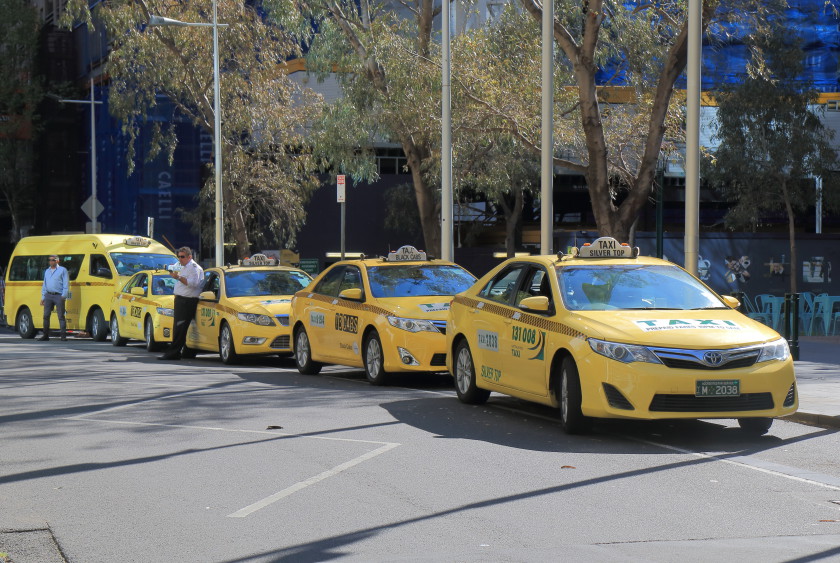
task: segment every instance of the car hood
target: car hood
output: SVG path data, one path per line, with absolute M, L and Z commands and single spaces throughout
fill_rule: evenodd
M 285 296 L 264 296 L 256 297 L 252 296 L 232 298 L 228 300 L 229 304 L 238 311 L 256 314 L 267 314 L 272 316 L 280 314 L 288 314 L 290 310 L 291 295 Z
M 689 311 L 667 310 L 611 311 L 577 311 L 572 313 L 571 320 L 584 335 L 619 342 L 655 346 L 701 349 L 710 347 L 728 348 L 765 342 L 781 338 L 776 331 L 731 309 L 723 310 L 699 310 Z
M 375 304 L 382 308 L 393 312 L 395 316 L 418 319 L 431 320 L 446 320 L 453 296 L 421 296 L 419 297 L 381 298 L 375 300 Z

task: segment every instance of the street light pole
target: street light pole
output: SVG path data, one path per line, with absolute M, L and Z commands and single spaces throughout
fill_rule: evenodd
M 213 0 L 213 18 L 212 23 L 199 23 L 183 22 L 173 19 L 153 15 L 149 16 L 149 26 L 211 27 L 213 31 L 214 118 L 214 137 L 215 201 L 215 263 L 217 267 L 224 266 L 224 235 L 222 177 L 220 91 L 218 33 L 218 27 L 227 27 L 227 24 L 219 24 L 217 18 L 217 1 Z

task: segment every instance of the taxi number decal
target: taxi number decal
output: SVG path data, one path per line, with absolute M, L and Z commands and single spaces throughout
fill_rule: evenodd
M 645 332 L 653 331 L 695 329 L 712 329 L 735 330 L 741 330 L 741 328 L 737 323 L 728 320 L 700 319 L 656 319 L 652 320 L 645 320 L 635 321 L 636 325 Z
M 498 333 L 479 329 L 477 332 L 478 344 L 479 348 L 485 349 L 494 352 L 498 352 Z
M 526 328 L 528 327 L 512 326 L 512 339 L 515 341 L 523 342 L 527 344 L 532 344 L 536 343 L 537 333 L 536 329 Z
M 422 311 L 427 312 L 439 312 L 448 311 L 450 308 L 450 303 L 445 303 L 421 304 L 420 303 L 419 307 Z
M 487 366 L 482 365 L 481 370 L 481 377 L 490 381 L 497 382 L 501 379 L 502 373 L 499 369 L 494 368 Z
M 335 317 L 335 330 L 356 334 L 358 331 L 358 317 L 354 316 L 337 313 Z
M 215 326 L 214 310 L 209 308 L 200 308 L 201 326 Z
M 325 316 L 323 313 L 315 312 L 310 312 L 310 326 L 317 328 L 325 328 Z
M 140 318 L 142 315 L 142 308 L 140 307 L 135 306 L 131 306 L 131 313 L 130 313 L 132 317 Z

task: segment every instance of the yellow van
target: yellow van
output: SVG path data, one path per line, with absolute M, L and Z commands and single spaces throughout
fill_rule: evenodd
M 58 255 L 62 266 L 67 267 L 70 283 L 70 296 L 66 302 L 66 329 L 89 332 L 95 341 L 104 341 L 109 334 L 109 325 L 105 315 L 109 312 L 114 294 L 133 274 L 141 270 L 160 269 L 176 263 L 177 259 L 173 252 L 162 244 L 147 237 L 112 234 L 74 234 L 25 237 L 18 242 L 12 254 L 6 272 L 5 313 L 9 324 L 13 323 L 21 338 L 33 338 L 38 330 L 43 328 L 43 309 L 40 304 L 43 275 L 48 266 L 48 257 L 52 254 Z M 59 327 L 54 312 L 50 327 Z

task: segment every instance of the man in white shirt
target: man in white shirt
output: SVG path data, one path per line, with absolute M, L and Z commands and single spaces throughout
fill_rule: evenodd
M 195 315 L 200 295 L 204 282 L 203 270 L 192 258 L 192 251 L 187 247 L 182 247 L 176 252 L 181 267 L 181 271 L 172 271 L 172 277 L 176 280 L 174 304 L 174 325 L 172 342 L 164 355 L 158 358 L 162 360 L 180 360 L 183 349 L 185 345 L 188 328 Z

